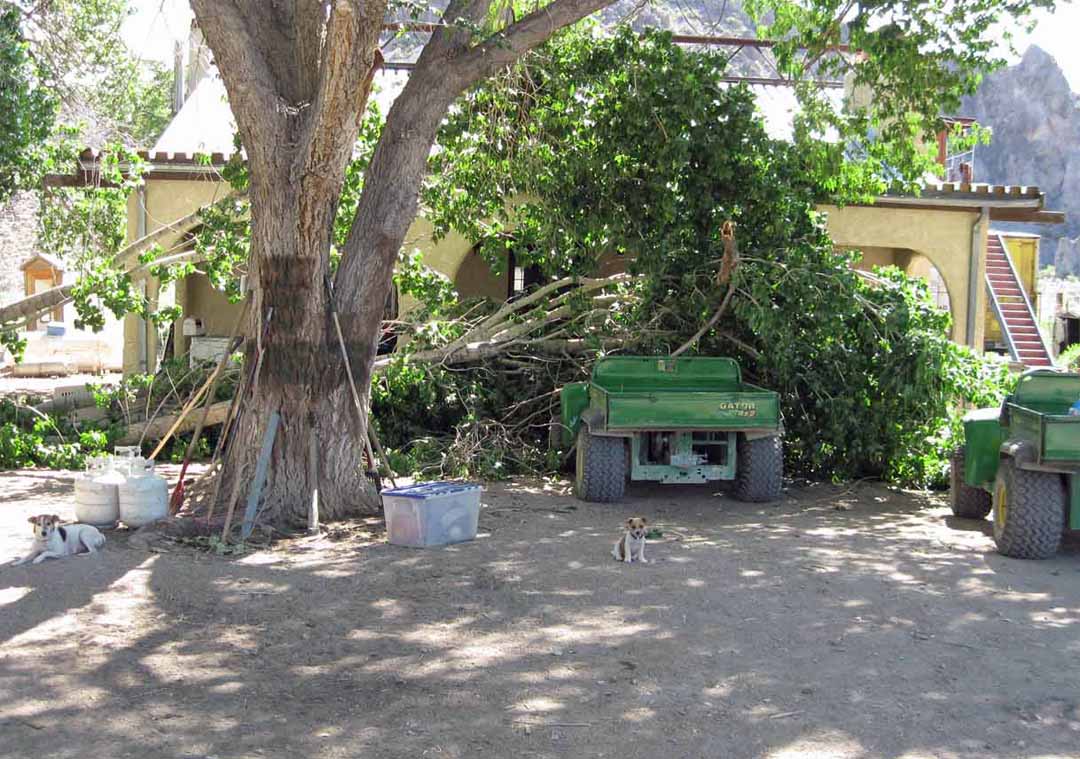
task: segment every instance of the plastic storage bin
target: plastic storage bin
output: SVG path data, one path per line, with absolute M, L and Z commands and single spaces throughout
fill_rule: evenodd
M 389 540 L 392 544 L 411 547 L 422 547 L 444 545 L 472 540 L 476 537 L 482 487 L 476 484 L 461 482 L 430 482 L 384 490 L 381 493 Z

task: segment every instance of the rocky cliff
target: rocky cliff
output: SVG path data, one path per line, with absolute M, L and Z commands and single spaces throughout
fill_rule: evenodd
M 1080 273 L 1080 246 L 1074 241 L 1080 234 L 1080 97 L 1073 93 L 1055 58 L 1034 45 L 1025 52 L 1020 63 L 987 76 L 976 94 L 966 99 L 961 113 L 992 129 L 992 144 L 976 148 L 975 181 L 1008 184 L 1038 185 L 1046 194 L 1047 209 L 1067 212 L 1066 225 L 995 225 L 1042 235 L 1041 265 L 1055 265 L 1060 275 Z

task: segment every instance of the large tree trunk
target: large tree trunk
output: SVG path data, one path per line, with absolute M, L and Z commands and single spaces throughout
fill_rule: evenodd
M 256 285 L 245 363 L 254 372 L 227 450 L 224 470 L 235 479 L 220 491 L 234 502 L 246 499 L 265 430 L 272 412 L 282 417 L 271 456 L 261 515 L 279 526 L 304 523 L 313 488 L 319 487 L 321 515 L 327 520 L 374 509 L 375 497 L 364 477 L 359 442 L 366 430 L 354 411 L 338 344 L 328 318 L 328 302 L 324 279 L 329 276 L 329 240 L 312 239 L 326 236 L 322 219 L 312 227 L 305 224 L 299 207 L 282 207 L 281 200 L 297 201 L 301 195 L 297 188 L 283 194 L 279 186 L 252 188 L 252 275 Z M 310 461 L 311 435 L 315 436 L 318 461 Z
M 372 510 L 376 502 L 363 474 L 362 454 L 367 416 L 355 414 L 328 309 L 326 286 L 333 219 L 379 57 L 378 42 L 388 0 L 190 0 L 226 86 L 248 158 L 252 228 L 250 278 L 254 287 L 246 356 L 249 367 L 259 367 L 233 429 L 223 468 L 227 479 L 219 492 L 234 505 L 246 498 L 267 421 L 274 412 L 282 416 L 263 493 L 262 517 L 280 526 L 304 523 L 313 488 L 319 487 L 320 514 L 330 519 Z M 394 261 L 417 209 L 417 197 L 436 132 L 452 101 L 466 88 L 502 68 L 564 26 L 607 4 L 611 0 L 556 0 L 498 32 L 477 40 L 474 32 L 484 24 L 492 0 L 451 0 L 406 86 L 391 110 L 371 164 L 335 282 L 342 324 L 363 408 L 367 407 L 370 377 Z M 317 442 L 317 467 L 308 460 L 312 434 Z

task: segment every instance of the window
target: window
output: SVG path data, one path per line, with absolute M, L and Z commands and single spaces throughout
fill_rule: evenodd
M 544 280 L 540 267 L 536 265 L 518 266 L 515 255 L 511 252 L 508 259 L 508 286 L 507 299 L 512 300 L 538 285 Z
M 38 253 L 20 266 L 24 274 L 24 290 L 26 297 L 44 292 L 60 285 L 63 278 L 63 271 L 58 261 Z M 63 306 L 58 306 L 45 315 L 27 324 L 27 329 L 32 331 L 45 328 L 49 321 L 63 321 L 64 315 Z

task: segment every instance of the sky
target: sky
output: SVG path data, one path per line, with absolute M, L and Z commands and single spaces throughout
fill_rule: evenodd
M 124 33 L 128 44 L 136 54 L 143 58 L 158 60 L 171 66 L 174 40 L 186 41 L 192 15 L 186 0 L 134 0 L 137 11 L 125 24 Z M 1031 44 L 1038 45 L 1051 54 L 1062 68 L 1074 92 L 1080 92 L 1080 45 L 1076 44 L 1077 32 L 1080 28 L 1080 3 L 1060 4 L 1053 14 L 1041 13 L 1037 16 L 1038 25 L 1032 34 L 1017 34 L 1014 43 L 1020 55 Z

